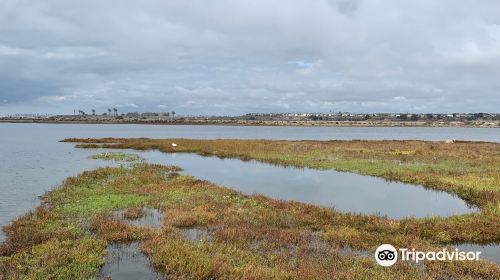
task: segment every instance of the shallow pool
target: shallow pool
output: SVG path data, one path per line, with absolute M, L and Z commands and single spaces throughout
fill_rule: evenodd
M 348 212 L 385 215 L 391 218 L 445 216 L 464 214 L 476 211 L 461 199 L 448 193 L 429 189 L 416 185 L 388 181 L 380 178 L 332 170 L 316 170 L 277 166 L 254 161 L 242 161 L 238 159 L 222 159 L 215 157 L 205 157 L 194 154 L 177 153 L 170 154 L 153 151 L 140 152 L 132 151 L 138 153 L 149 162 L 167 165 L 177 165 L 184 169 L 183 173 L 218 184 L 230 187 L 248 194 L 259 193 L 277 199 L 292 200 L 334 208 L 340 211 Z

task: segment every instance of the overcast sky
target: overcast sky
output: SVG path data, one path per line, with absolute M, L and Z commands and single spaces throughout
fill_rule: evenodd
M 65 0 L 0 0 L 0 113 L 72 113 L 75 108 L 89 112 L 93 107 L 100 113 L 115 106 L 120 111 L 175 111 L 179 114 L 208 114 L 229 115 L 253 112 L 328 112 L 332 111 L 367 112 L 500 112 L 500 0 L 416 0 L 412 1 L 390 0 L 166 0 L 69 1 Z

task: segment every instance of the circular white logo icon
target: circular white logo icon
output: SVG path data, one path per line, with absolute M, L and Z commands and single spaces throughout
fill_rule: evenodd
M 397 255 L 397 251 L 395 247 L 389 244 L 382 244 L 376 249 L 375 254 L 375 259 L 379 265 L 386 267 L 393 266 L 396 262 L 398 257 Z

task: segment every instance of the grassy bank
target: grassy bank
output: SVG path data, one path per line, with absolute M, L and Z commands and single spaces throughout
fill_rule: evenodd
M 451 143 L 423 141 L 282 141 L 260 140 L 234 140 L 150 139 L 106 139 L 67 139 L 66 142 L 78 142 L 77 147 L 86 148 L 111 148 L 122 149 L 127 148 L 141 150 L 155 149 L 168 153 L 182 152 L 199 154 L 205 156 L 230 157 L 245 160 L 256 160 L 272 164 L 320 169 L 335 169 L 410 183 L 420 184 L 429 188 L 445 191 L 456 195 L 479 208 L 479 213 L 457 216 L 420 219 L 404 219 L 402 230 L 414 232 L 420 237 L 443 245 L 461 243 L 478 243 L 483 244 L 500 243 L 500 178 L 500 143 L 460 142 Z
M 19 218 L 5 228 L 8 239 L 0 248 L 0 270 L 5 279 L 87 279 L 95 276 L 105 260 L 106 246 L 112 242 L 125 242 L 140 241 L 142 249 L 156 269 L 164 272 L 171 279 L 461 279 L 491 279 L 500 277 L 500 266 L 487 262 L 428 262 L 423 267 L 401 262 L 390 268 L 383 268 L 375 263 L 372 256 L 374 249 L 382 243 L 425 250 L 442 248 L 439 239 L 425 238 L 415 227 L 422 227 L 417 220 L 392 220 L 382 217 L 341 213 L 333 210 L 295 202 L 279 201 L 256 195 L 250 196 L 188 176 L 178 175 L 179 168 L 146 164 L 137 164 L 132 167 L 102 168 L 69 178 L 60 187 L 49 192 L 42 197 L 43 204 L 35 210 Z M 164 215 L 163 226 L 159 229 L 132 226 L 112 214 L 123 209 L 126 217 L 136 218 L 142 215 L 141 207 L 161 209 Z M 197 229 L 207 233 L 207 238 L 192 241 L 182 233 L 186 228 Z
M 158 140 L 152 139 L 107 139 L 68 139 L 64 141 L 81 143 L 76 147 L 87 148 L 128 148 L 140 150 L 156 149 L 168 153 L 180 152 L 195 153 L 206 156 L 231 157 L 246 160 L 251 159 L 273 164 L 321 169 L 333 169 L 380 177 L 410 183 L 414 183 L 455 194 L 470 203 L 480 207 L 483 212 L 500 214 L 500 143 L 462 142 L 450 144 L 439 142 L 413 141 L 281 141 L 259 140 L 207 140 L 173 139 Z M 178 145 L 173 148 L 172 143 Z

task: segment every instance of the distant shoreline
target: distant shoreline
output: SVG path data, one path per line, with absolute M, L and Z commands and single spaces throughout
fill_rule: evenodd
M 461 122 L 455 122 L 433 121 L 426 122 L 418 121 L 311 121 L 284 121 L 268 120 L 264 121 L 258 120 L 198 120 L 183 119 L 155 120 L 151 119 L 143 120 L 110 119 L 104 120 L 97 120 L 93 119 L 85 120 L 81 119 L 75 120 L 56 120 L 34 119 L 0 119 L 0 123 L 34 123 L 57 124 L 127 124 L 150 125 L 207 125 L 230 126 L 297 126 L 320 127 L 441 127 L 476 128 L 500 128 L 500 121 L 477 121 L 469 123 Z

